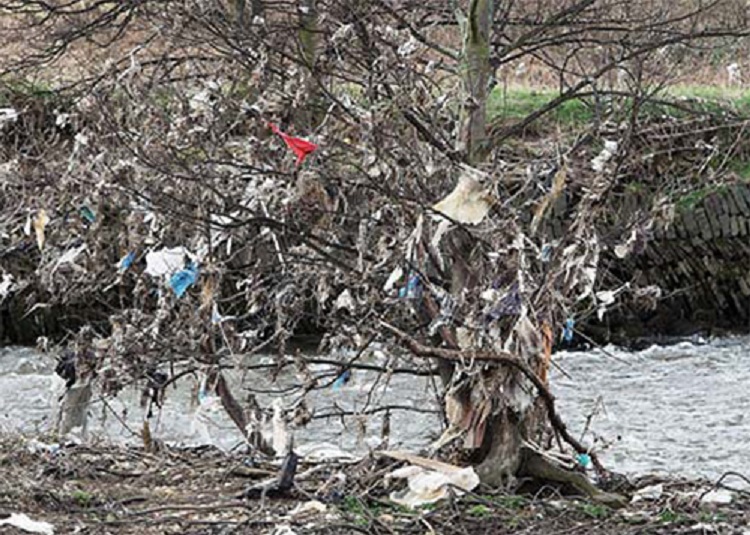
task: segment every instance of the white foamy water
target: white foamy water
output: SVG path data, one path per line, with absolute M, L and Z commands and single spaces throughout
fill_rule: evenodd
M 745 416 L 750 403 L 750 338 L 742 337 L 692 343 L 686 342 L 666 347 L 655 346 L 637 353 L 608 347 L 609 356 L 599 351 L 557 353 L 554 360 L 569 376 L 555 370 L 551 379 L 560 414 L 575 434 L 580 435 L 593 411 L 583 443 L 595 444 L 608 468 L 631 475 L 654 473 L 715 478 L 728 470 L 744 472 L 750 448 L 750 419 Z M 23 348 L 0 348 L 0 431 L 33 434 L 50 428 L 57 397 L 64 385 L 53 373 L 54 360 Z M 197 379 L 188 377 L 175 388 L 169 388 L 164 407 L 155 413 L 151 426 L 154 436 L 166 441 L 189 445 L 210 442 L 227 449 L 240 443 L 239 433 L 216 403 L 202 406 L 195 403 Z M 310 408 L 318 415 L 342 410 L 358 410 L 365 406 L 369 391 L 373 391 L 370 407 L 386 404 L 434 409 L 434 395 L 427 378 L 395 374 L 388 383 L 371 390 L 376 378 L 373 373 L 355 372 L 351 381 L 339 389 L 327 388 L 310 396 Z M 296 432 L 296 445 L 304 447 L 325 442 L 350 452 L 362 452 L 379 441 L 382 412 L 369 418 L 363 427 L 356 417 L 319 419 Z M 137 434 L 143 419 L 139 390 L 129 388 L 116 399 L 93 402 L 90 422 L 89 435 L 115 441 L 141 441 L 121 423 L 121 419 Z M 437 414 L 391 411 L 391 446 L 415 450 L 434 440 L 441 430 Z M 298 380 L 292 373 L 284 375 L 273 385 L 263 373 L 241 373 L 230 374 L 231 386 L 240 402 L 244 401 L 245 387 L 260 389 L 283 389 Z M 273 395 L 258 394 L 259 402 L 270 406 Z M 313 367 L 314 373 L 332 372 L 329 367 Z M 280 397 L 290 404 L 296 396 L 287 393 Z

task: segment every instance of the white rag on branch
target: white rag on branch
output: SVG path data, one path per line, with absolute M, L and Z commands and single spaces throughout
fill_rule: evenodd
M 481 182 L 482 173 L 478 170 L 463 165 L 463 170 L 453 191 L 443 199 L 433 206 L 434 210 L 460 223 L 474 225 L 479 224 L 488 213 L 494 203 L 494 198 Z

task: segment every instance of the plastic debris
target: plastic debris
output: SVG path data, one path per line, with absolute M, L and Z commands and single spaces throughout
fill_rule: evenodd
M 282 524 L 275 527 L 271 535 L 297 535 L 297 533 L 292 529 L 290 525 L 286 524 Z
M 351 376 L 351 371 L 348 369 L 346 369 L 337 377 L 332 386 L 333 390 L 337 391 L 345 384 L 350 380 Z
M 741 85 L 742 81 L 741 69 L 738 63 L 734 62 L 726 66 L 726 70 L 728 75 L 728 85 Z
M 452 295 L 447 292 L 436 289 L 436 292 L 439 292 L 439 314 L 433 319 L 428 328 L 428 332 L 430 336 L 434 335 L 441 327 L 452 324 L 458 305 Z
M 85 243 L 77 247 L 75 247 L 68 250 L 58 259 L 53 270 L 54 271 L 64 264 L 73 264 L 78 256 L 85 250 L 87 249 L 87 245 Z
M 626 283 L 619 288 L 612 290 L 596 292 L 595 296 L 598 302 L 597 315 L 599 321 L 602 321 L 605 314 L 610 306 L 615 303 L 617 296 L 625 290 L 630 288 L 630 283 Z
M 37 244 L 40 251 L 44 249 L 43 248 L 45 243 L 45 230 L 49 220 L 46 210 L 40 209 L 35 217 L 33 218 L 32 223 L 36 236 Z
M 274 123 L 268 123 L 268 125 L 274 133 L 280 136 L 297 157 L 296 165 L 300 166 L 308 155 L 315 151 L 318 147 L 317 145 L 304 139 L 291 136 L 283 132 Z
M 16 121 L 19 115 L 18 111 L 13 108 L 0 108 L 0 129 L 6 123 L 11 123 Z
M 126 254 L 126 255 L 122 257 L 118 263 L 118 272 L 123 273 L 129 269 L 132 265 L 135 259 L 135 253 L 131 251 Z
M 333 460 L 347 462 L 359 462 L 358 458 L 352 454 L 343 450 L 336 445 L 329 443 L 308 443 L 294 447 L 297 452 L 307 463 L 328 462 Z
M 397 54 L 402 57 L 409 57 L 421 47 L 421 43 L 413 36 L 410 36 L 409 40 L 405 43 L 401 44 L 397 50 Z
M 478 171 L 470 168 L 465 168 L 464 173 L 460 176 L 457 184 L 452 192 L 431 208 L 436 211 L 460 223 L 475 225 L 480 223 L 488 213 L 493 204 L 493 199 L 489 191 L 484 188 L 478 178 Z
M 350 291 L 346 288 L 337 298 L 334 307 L 336 311 L 343 309 L 347 310 L 352 312 L 354 308 L 354 301 Z
M 225 319 L 220 313 L 218 309 L 218 306 L 215 302 L 212 307 L 212 309 L 211 320 L 212 324 L 221 324 L 224 320 Z
M 733 501 L 734 497 L 734 493 L 728 490 L 724 489 L 713 489 L 703 495 L 699 501 L 703 504 L 708 504 L 725 505 L 729 504 Z
M 221 427 L 218 421 L 223 410 L 220 398 L 209 389 L 208 380 L 207 376 L 203 376 L 199 384 L 197 393 L 198 403 L 190 419 L 190 433 L 194 435 L 199 444 L 210 444 L 222 449 L 222 443 L 214 436 L 221 432 Z
M 190 286 L 192 286 L 197 280 L 199 272 L 197 265 L 193 262 L 190 262 L 186 268 L 175 273 L 171 276 L 169 283 L 177 298 L 181 298 Z
M 61 448 L 60 444 L 56 443 L 52 444 L 48 444 L 35 439 L 27 441 L 26 446 L 30 453 L 46 453 L 54 455 L 60 452 Z
M 317 500 L 310 500 L 310 501 L 298 504 L 289 514 L 292 519 L 298 521 L 302 519 L 306 519 L 312 516 L 327 513 L 327 506 L 323 503 Z
M 563 340 L 568 343 L 572 342 L 574 334 L 575 320 L 572 318 L 567 318 L 563 330 Z
M 488 312 L 487 314 L 490 320 L 496 320 L 502 317 L 517 315 L 521 312 L 522 302 L 519 290 L 519 286 L 518 282 L 514 282 L 507 291 Z
M 631 503 L 635 503 L 644 500 L 653 501 L 657 500 L 661 498 L 664 492 L 664 487 L 662 483 L 654 485 L 647 486 L 640 489 L 635 492 L 631 501 Z
M 161 277 L 170 276 L 181 269 L 185 264 L 185 257 L 191 255 L 185 247 L 175 247 L 170 249 L 163 249 L 159 251 L 152 251 L 146 254 L 146 268 L 145 273 L 154 277 Z
M 89 137 L 81 132 L 79 132 L 74 136 L 74 140 L 76 148 L 80 146 L 87 146 L 89 142 Z
M 145 273 L 154 277 L 159 277 L 170 276 L 177 271 L 183 268 L 185 264 L 185 258 L 191 256 L 188 250 L 184 247 L 176 247 L 174 248 L 164 249 L 157 251 L 152 251 L 146 254 L 146 266 Z
M 418 298 L 421 294 L 421 286 L 420 281 L 418 275 L 411 275 L 405 287 L 400 288 L 398 296 L 399 298 L 412 299 Z
M 603 149 L 591 162 L 591 166 L 594 171 L 599 172 L 603 171 L 606 163 L 612 158 L 617 151 L 618 147 L 618 141 L 605 140 Z
M 389 276 L 383 288 L 384 292 L 390 292 L 393 288 L 397 281 L 401 279 L 403 275 L 403 269 L 399 266 L 394 269 Z
M 385 477 L 389 479 L 399 478 L 407 480 L 408 485 L 405 490 L 391 493 L 390 499 L 396 503 L 407 507 L 414 508 L 427 504 L 436 502 L 448 496 L 449 492 L 453 491 L 460 495 L 460 490 L 471 491 L 479 485 L 479 478 L 472 467 L 461 467 L 402 452 L 383 452 L 384 455 L 401 460 L 406 460 L 412 464 L 398 469 Z
M 545 263 L 549 262 L 551 259 L 553 248 L 554 247 L 550 244 L 545 244 L 542 248 L 540 256 L 542 262 Z
M 28 533 L 36 533 L 46 535 L 54 535 L 54 528 L 52 524 L 40 521 L 34 521 L 25 514 L 11 513 L 9 517 L 0 519 L 0 526 L 5 525 L 17 528 Z
M 85 205 L 80 208 L 80 214 L 83 219 L 92 225 L 96 220 L 96 216 L 92 209 Z
M 0 303 L 5 300 L 14 288 L 13 277 L 10 273 L 4 273 L 2 279 L 0 283 Z
M 576 460 L 581 467 L 585 469 L 589 468 L 590 467 L 592 462 L 591 459 L 590 455 L 586 453 L 581 453 L 576 456 Z
M 711 524 L 700 522 L 689 527 L 689 533 L 700 533 L 702 534 L 713 533 L 717 531 L 717 527 Z
M 627 240 L 623 243 L 619 244 L 614 248 L 615 256 L 620 259 L 624 259 L 639 245 L 644 245 L 643 243 L 639 243 L 639 238 L 641 242 L 645 241 L 639 236 L 637 229 L 633 229 Z
M 288 429 L 283 401 L 277 398 L 273 403 L 272 431 L 271 444 L 277 456 L 285 456 L 290 448 L 291 440 L 291 436 Z

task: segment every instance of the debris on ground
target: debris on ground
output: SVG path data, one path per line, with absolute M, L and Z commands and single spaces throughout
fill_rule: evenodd
M 398 451 L 368 456 L 354 463 L 333 460 L 311 463 L 302 458 L 293 483 L 285 494 L 237 499 L 249 487 L 280 471 L 277 460 L 255 461 L 253 470 L 246 469 L 247 456 L 237 453 L 230 454 L 211 446 L 180 448 L 165 446 L 152 453 L 141 448 L 109 445 L 62 445 L 54 456 L 43 447 L 29 448 L 30 440 L 3 437 L 0 441 L 0 524 L 31 527 L 38 533 L 135 534 L 209 534 L 252 533 L 262 535 L 281 533 L 312 534 L 438 534 L 533 533 L 542 535 L 563 533 L 642 534 L 739 533 L 750 529 L 750 494 L 735 491 L 733 500 L 705 503 L 700 496 L 726 490 L 706 482 L 648 478 L 635 481 L 631 495 L 652 495 L 618 511 L 580 497 L 563 495 L 556 489 L 544 488 L 523 495 L 488 489 L 480 485 L 460 496 L 450 492 L 443 500 L 410 508 L 395 502 L 388 497 L 405 483 L 391 478 L 385 486 L 386 475 L 404 467 L 436 472 L 453 465 Z M 50 444 L 39 436 L 38 445 Z
M 6 518 L 0 518 L 0 526 L 4 525 L 14 527 L 28 533 L 38 533 L 44 535 L 54 535 L 54 529 L 52 525 L 46 522 L 41 522 L 35 521 L 24 514 L 12 513 Z

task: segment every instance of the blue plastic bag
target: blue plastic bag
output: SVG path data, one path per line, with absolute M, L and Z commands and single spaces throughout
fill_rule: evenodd
M 520 314 L 522 303 L 519 284 L 518 282 L 514 282 L 505 294 L 501 297 L 488 314 L 490 320 L 496 320 L 502 317 L 516 315 Z
M 552 245 L 550 244 L 546 244 L 542 247 L 541 254 L 541 259 L 543 263 L 546 263 L 550 261 L 552 255 L 553 249 Z
M 96 220 L 96 216 L 90 207 L 85 205 L 80 208 L 80 214 L 83 219 L 86 220 L 89 224 L 93 224 Z
M 131 251 L 121 259 L 118 265 L 118 271 L 123 274 L 133 263 L 135 259 L 135 253 Z
M 413 299 L 417 298 L 421 295 L 421 291 L 420 280 L 418 275 L 412 275 L 408 280 L 407 285 L 399 289 L 399 298 Z
M 565 323 L 563 331 L 563 338 L 565 342 L 570 342 L 573 340 L 575 321 L 573 318 L 568 318 Z
M 181 298 L 190 286 L 192 286 L 197 280 L 199 272 L 197 265 L 192 261 L 186 268 L 175 273 L 171 276 L 169 283 L 177 298 Z
M 351 377 L 351 372 L 348 368 L 339 375 L 335 381 L 332 386 L 333 390 L 337 391 L 345 384 L 348 382 Z

